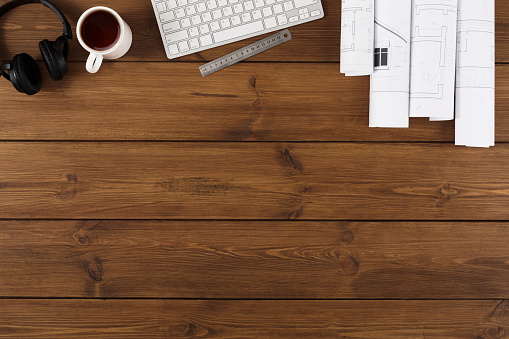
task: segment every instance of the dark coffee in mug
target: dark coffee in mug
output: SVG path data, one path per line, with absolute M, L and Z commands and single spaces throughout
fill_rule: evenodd
M 88 15 L 84 20 L 81 29 L 81 35 L 84 43 L 92 49 L 99 51 L 104 51 L 110 49 L 116 44 L 120 37 L 121 30 L 120 25 L 116 17 L 107 11 L 99 10 Z

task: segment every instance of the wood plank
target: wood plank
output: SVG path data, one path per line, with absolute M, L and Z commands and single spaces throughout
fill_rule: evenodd
M 55 4 L 66 14 L 75 33 L 75 26 L 81 14 L 88 8 L 99 5 L 113 8 L 126 20 L 133 30 L 133 45 L 130 51 L 121 61 L 167 61 L 167 59 L 150 0 L 119 2 L 115 0 L 78 0 L 70 1 L 54 0 Z M 339 61 L 339 48 L 340 6 L 336 0 L 323 0 L 327 18 L 293 28 L 292 32 L 293 40 L 284 45 L 255 57 L 251 60 L 264 61 Z M 40 6 L 29 6 L 16 10 L 5 18 L 0 25 L 0 30 L 8 33 L 3 44 L 8 46 L 9 54 L 21 51 L 27 51 L 41 60 L 37 44 L 40 40 L 50 38 L 54 39 L 60 35 L 62 31 L 61 25 L 57 19 L 50 10 L 46 10 Z M 260 39 L 260 37 L 250 39 L 230 45 L 198 53 L 178 59 L 180 61 L 199 61 L 212 60 Z M 70 59 L 74 61 L 86 61 L 87 53 L 75 39 L 72 43 Z M 84 68 L 84 64 L 75 66 Z
M 33 97 L 18 95 L 8 82 L 0 86 L 0 96 L 4 98 L 0 120 L 0 140 L 190 140 L 213 141 L 306 141 L 312 140 L 331 141 L 454 141 L 454 122 L 430 122 L 426 119 L 411 119 L 411 129 L 368 129 L 369 91 L 369 77 L 346 78 L 337 74 L 337 64 L 244 64 L 229 68 L 216 75 L 202 79 L 195 64 L 145 63 L 134 68 L 132 63 L 115 63 L 94 76 L 72 68 L 70 77 L 59 83 L 53 82 L 44 74 L 44 91 Z M 497 142 L 509 142 L 509 122 L 507 94 L 509 90 L 509 65 L 498 65 L 497 70 Z
M 165 298 L 302 299 L 362 298 L 381 299 L 454 299 L 509 298 L 509 272 L 508 223 L 370 222 L 286 222 L 251 221 L 247 222 L 203 221 L 41 221 L 0 221 L 0 284 L 0 297 L 26 297 L 145 298 Z
M 0 300 L 0 337 L 5 338 L 103 338 L 202 338 L 405 338 L 504 338 L 509 331 L 509 302 L 496 300 L 482 301 L 208 301 L 158 300 Z
M 326 15 L 324 19 L 291 28 L 293 41 L 270 51 L 261 54 L 251 59 L 258 61 L 304 61 L 339 62 L 340 22 L 340 0 L 322 0 Z M 75 0 L 71 1 L 53 0 L 67 16 L 72 25 L 75 33 L 75 25 L 82 12 L 93 6 L 101 5 L 113 8 L 130 24 L 134 34 L 134 40 L 132 49 L 122 61 L 163 61 L 167 60 L 150 1 L 127 1 L 121 2 L 113 0 Z M 54 39 L 62 33 L 61 25 L 52 12 L 39 6 L 32 5 L 13 11 L 0 21 L 0 29 L 4 33 L 2 45 L 8 48 L 3 54 L 3 58 L 7 55 L 13 55 L 20 52 L 27 52 L 40 60 L 40 55 L 38 49 L 38 41 L 45 39 Z M 509 2 L 498 0 L 496 4 L 496 26 L 497 62 L 509 62 Z M 212 60 L 257 40 L 253 38 L 245 41 L 198 53 L 178 60 L 195 61 Z M 76 61 L 86 61 L 87 54 L 81 47 L 77 40 L 72 41 L 70 59 Z M 84 68 L 84 64 L 73 66 Z
M 0 218 L 100 219 L 296 219 L 392 220 L 509 220 L 509 175 L 507 169 L 509 146 L 505 144 L 489 150 L 461 148 L 446 144 L 422 144 L 304 143 L 290 144 L 268 143 L 57 143 L 25 143 L 12 142 L 0 144 Z

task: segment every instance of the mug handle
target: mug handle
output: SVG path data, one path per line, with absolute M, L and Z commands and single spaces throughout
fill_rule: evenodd
M 91 53 L 88 58 L 86 65 L 86 68 L 89 73 L 96 73 L 102 65 L 103 57 L 102 55 L 99 55 Z

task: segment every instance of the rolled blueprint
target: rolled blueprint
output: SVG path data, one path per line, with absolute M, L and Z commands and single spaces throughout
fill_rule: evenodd
M 456 85 L 456 144 L 474 147 L 485 147 L 494 146 L 495 142 L 495 13 L 494 0 L 459 0 L 458 29 L 458 43 Z
M 369 119 L 371 127 L 382 127 L 405 128 L 409 127 L 410 69 L 410 43 L 411 21 L 411 2 L 407 0 L 376 0 L 375 5 L 374 73 L 371 77 Z
M 458 0 L 412 0 L 411 66 L 410 99 L 410 117 L 427 117 L 439 120 L 454 120 L 454 107 L 456 60 L 456 50 L 457 8 Z M 466 0 L 476 2 L 480 0 Z
M 341 50 L 340 71 L 348 76 L 372 75 L 373 71 L 374 14 L 374 0 L 342 0 Z

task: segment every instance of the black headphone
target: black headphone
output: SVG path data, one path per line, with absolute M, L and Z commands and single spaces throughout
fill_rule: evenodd
M 54 11 L 59 18 L 63 25 L 63 34 L 54 41 L 42 40 L 39 44 L 41 54 L 51 77 L 55 81 L 61 80 L 68 71 L 66 60 L 68 55 L 68 40 L 73 39 L 71 27 L 68 21 L 61 11 L 54 5 L 48 1 L 44 0 L 13 0 L 0 7 L 0 17 L 13 9 L 23 5 L 35 3 L 40 3 Z M 0 67 L 0 76 L 2 75 L 11 82 L 18 92 L 33 95 L 39 92 L 42 86 L 42 81 L 39 68 L 35 60 L 29 55 L 25 53 L 15 55 L 11 63 L 2 63 Z

